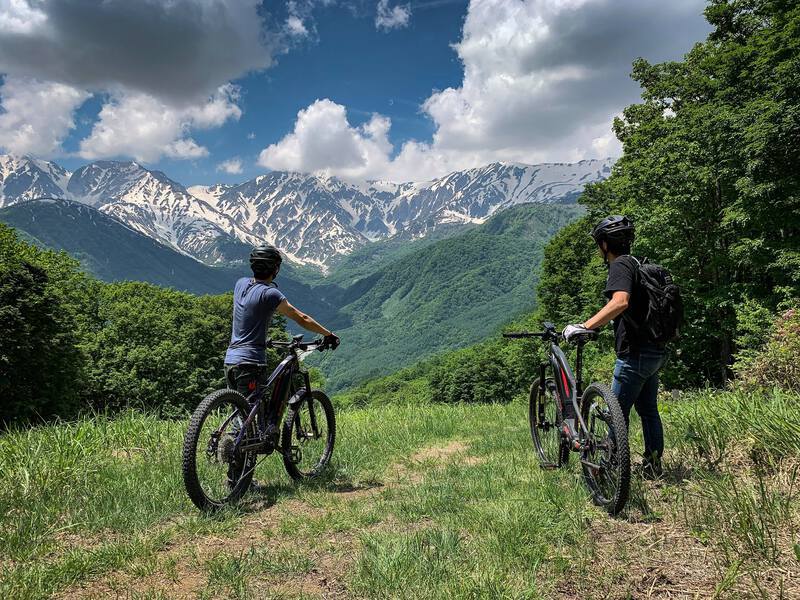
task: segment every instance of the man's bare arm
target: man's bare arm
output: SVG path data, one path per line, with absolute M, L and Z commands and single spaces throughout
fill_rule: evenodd
M 277 307 L 277 312 L 291 319 L 307 330 L 326 336 L 331 335 L 332 332 L 320 324 L 310 316 L 300 311 L 284 299 Z
M 582 325 L 588 329 L 599 329 L 624 312 L 628 308 L 630 297 L 630 293 L 623 291 L 615 291 L 608 303 L 593 316 Z

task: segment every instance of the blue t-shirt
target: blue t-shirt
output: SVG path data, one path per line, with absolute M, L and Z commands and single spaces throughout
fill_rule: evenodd
M 245 277 L 239 279 L 236 283 L 233 296 L 233 315 L 231 340 L 225 358 L 225 364 L 240 364 L 244 363 L 265 364 L 266 333 L 275 310 L 285 297 L 275 285 L 258 282 L 251 278 Z

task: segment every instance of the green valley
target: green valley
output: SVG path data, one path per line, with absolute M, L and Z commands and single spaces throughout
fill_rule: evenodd
M 326 277 L 286 263 L 277 282 L 291 302 L 341 334 L 344 343 L 337 352 L 319 362 L 332 389 L 339 389 L 410 364 L 433 353 L 470 344 L 489 335 L 510 318 L 533 308 L 536 274 L 544 246 L 551 236 L 583 211 L 577 205 L 521 205 L 499 213 L 480 226 L 443 228 L 430 237 L 414 240 L 392 239 L 371 244 L 342 259 Z M 78 260 L 86 271 L 106 281 L 139 280 L 200 294 L 228 293 L 236 279 L 249 271 L 246 267 L 210 267 L 176 252 L 127 227 L 91 207 L 64 200 L 36 200 L 0 209 L 0 218 L 38 245 L 65 251 Z
M 536 303 L 533 292 L 544 247 L 553 234 L 582 213 L 581 208 L 572 206 L 545 206 L 532 204 L 518 206 L 499 213 L 481 225 L 447 239 L 432 243 L 401 256 L 345 289 L 322 289 L 324 299 L 338 306 L 352 324 L 336 332 L 343 338 L 341 348 L 318 361 L 328 380 L 330 388 L 336 390 L 407 365 L 430 354 L 472 344 L 496 332 L 500 326 L 519 314 L 532 310 Z

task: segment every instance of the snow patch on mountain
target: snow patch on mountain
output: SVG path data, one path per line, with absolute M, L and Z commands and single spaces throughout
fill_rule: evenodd
M 613 159 L 533 165 L 500 162 L 453 173 L 430 181 L 397 183 L 384 181 L 347 182 L 334 177 L 275 171 L 236 185 L 193 186 L 185 188 L 161 172 L 150 170 L 135 162 L 99 161 L 85 165 L 71 174 L 54 163 L 26 157 L 0 156 L 0 206 L 43 196 L 64 197 L 86 203 L 146 235 L 185 254 L 212 264 L 243 258 L 247 246 L 266 241 L 277 246 L 294 262 L 325 268 L 336 257 L 350 253 L 368 243 L 393 236 L 409 239 L 425 236 L 441 226 L 481 223 L 498 211 L 526 202 L 549 203 L 574 202 L 587 183 L 601 180 L 610 175 Z

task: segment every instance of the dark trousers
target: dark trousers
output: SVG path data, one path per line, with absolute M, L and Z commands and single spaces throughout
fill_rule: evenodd
M 266 367 L 262 365 L 245 363 L 243 364 L 225 364 L 225 376 L 227 387 L 235 390 L 247 397 L 251 395 L 258 387 L 263 385 L 267 376 Z
M 615 365 L 612 388 L 618 399 L 628 424 L 631 407 L 634 407 L 641 418 L 646 457 L 651 457 L 655 452 L 659 458 L 664 450 L 663 428 L 657 405 L 657 397 L 659 381 L 658 374 L 665 361 L 665 353 L 663 349 L 646 347 L 634 354 L 618 357 Z

